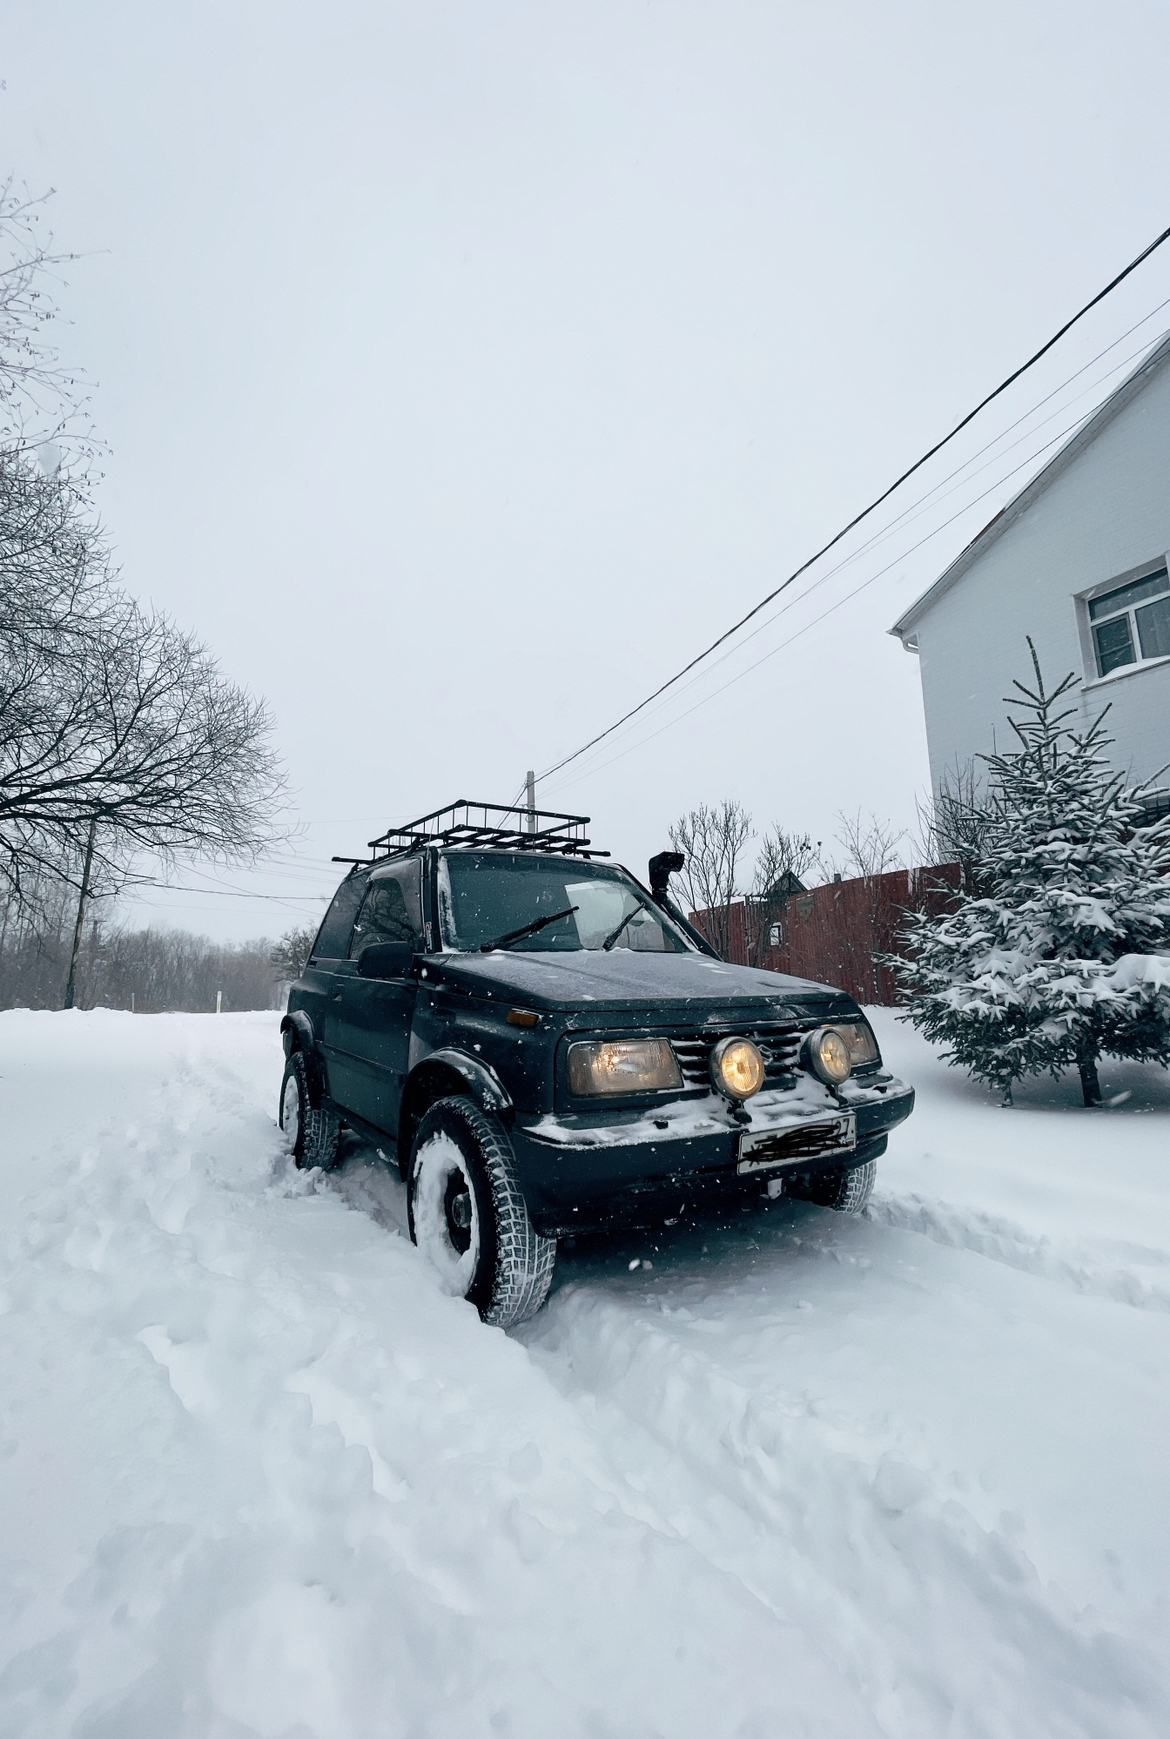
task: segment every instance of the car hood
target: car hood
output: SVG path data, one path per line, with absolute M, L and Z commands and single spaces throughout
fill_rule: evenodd
M 695 1009 L 702 1014 L 718 1006 L 750 1000 L 759 1015 L 771 1005 L 783 1013 L 790 1005 L 824 1005 L 827 999 L 853 1001 L 838 990 L 795 977 L 727 963 L 699 954 L 657 954 L 613 950 L 554 953 L 494 951 L 488 954 L 452 953 L 427 961 L 428 973 L 474 994 L 507 997 L 531 1006 L 553 1008 L 650 1006 L 672 1010 Z M 821 1006 L 809 1013 L 821 1014 Z

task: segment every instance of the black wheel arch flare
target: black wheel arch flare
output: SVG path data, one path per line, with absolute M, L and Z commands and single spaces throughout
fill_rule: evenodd
M 297 1052 L 303 1054 L 310 1100 L 313 1109 L 319 1108 L 325 1095 L 325 1074 L 317 1049 L 316 1038 L 310 1018 L 303 1010 L 288 1012 L 282 1017 L 280 1030 L 286 1058 Z
M 404 1085 L 399 1118 L 398 1149 L 400 1165 L 405 1172 L 417 1127 L 427 1109 L 440 1098 L 451 1096 L 469 1097 L 484 1111 L 510 1124 L 513 1116 L 513 1101 L 495 1071 L 485 1062 L 455 1047 L 443 1047 L 430 1053 L 411 1070 Z

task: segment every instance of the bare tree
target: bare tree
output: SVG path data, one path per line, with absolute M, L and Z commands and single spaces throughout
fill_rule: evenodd
M 989 833 L 994 819 L 993 805 L 973 763 L 957 764 L 941 783 L 938 794 L 928 805 L 919 807 L 920 823 L 925 857 L 934 864 L 959 864 L 962 892 L 978 895 L 985 891 L 985 860 Z
M 282 981 L 294 980 L 300 977 L 308 961 L 311 949 L 317 933 L 316 927 L 294 927 L 283 934 L 271 949 L 270 960 L 277 972 L 278 978 Z
M 8 583 L 4 532 L 14 491 L 8 489 L 12 467 L 0 460 L 0 579 L 6 602 L 0 625 L 0 875 L 18 892 L 22 866 L 56 864 L 71 854 L 86 854 L 112 868 L 111 841 L 121 850 L 143 849 L 166 856 L 196 852 L 231 859 L 252 858 L 276 836 L 272 818 L 281 788 L 264 705 L 222 677 L 212 657 L 198 641 L 159 615 L 145 612 L 111 583 L 99 544 L 82 548 L 87 564 L 80 576 L 72 565 L 39 592 Z
M 899 848 L 908 835 L 905 829 L 896 831 L 890 823 L 883 822 L 872 812 L 866 814 L 860 809 L 853 815 L 838 811 L 839 827 L 835 836 L 845 850 L 845 859 L 840 868 L 842 875 L 863 878 L 868 881 L 904 866 L 904 857 Z
M 750 893 L 745 896 L 745 952 L 749 964 L 763 966 L 773 941 L 773 930 L 782 925 L 785 908 L 790 897 L 805 890 L 807 878 L 819 869 L 819 842 L 814 843 L 810 836 L 787 833 L 778 822 L 764 834 L 758 853 Z
M 813 842 L 809 835 L 789 834 L 777 823 L 764 834 L 758 854 L 753 879 L 753 894 L 763 896 L 777 889 L 789 893 L 802 891 L 809 877 L 817 872 L 819 865 L 820 842 Z
M 46 328 L 60 316 L 47 286 L 65 260 L 40 233 L 43 202 L 18 195 L 11 181 L 0 185 L 0 894 L 17 907 L 57 882 L 77 888 L 66 1000 L 72 1003 L 89 900 L 125 878 L 127 861 L 142 850 L 169 859 L 194 853 L 229 860 L 250 859 L 279 836 L 275 818 L 283 789 L 264 705 L 224 678 L 202 643 L 158 613 L 145 610 L 118 588 L 104 537 L 89 508 L 85 485 L 95 446 L 82 389 L 46 339 Z
M 116 586 L 105 546 L 74 486 L 58 477 L 46 478 L 20 458 L 0 454 L 0 835 L 0 883 L 18 900 L 29 878 L 81 868 L 79 896 L 83 907 L 96 877 L 123 878 L 127 856 L 141 850 L 167 858 L 196 853 L 234 861 L 251 859 L 279 836 L 274 818 L 283 787 L 269 740 L 269 722 L 263 704 L 223 678 L 207 649 L 160 614 L 144 611 Z
M 265 940 L 225 945 L 181 931 L 132 930 L 89 918 L 74 964 L 77 1005 L 82 1007 L 105 1006 L 145 1013 L 164 1010 L 214 1011 L 221 992 L 224 1010 L 267 1009 L 278 1005 L 281 977 L 271 962 L 272 942 Z M 49 890 L 35 913 L 28 903 L 19 909 L 0 898 L 0 1007 L 54 1008 L 59 1006 L 74 920 L 70 890 L 60 883 L 55 901 Z
M 697 915 L 697 925 L 723 959 L 729 957 L 731 941 L 731 908 L 736 898 L 741 857 L 752 832 L 750 814 L 736 800 L 725 800 L 716 806 L 703 805 L 684 816 L 668 830 L 672 846 L 684 855 L 685 863 L 679 874 L 689 909 Z
M 48 330 L 61 316 L 49 286 L 59 279 L 60 268 L 78 256 L 54 251 L 52 235 L 41 230 L 48 196 L 31 197 L 10 177 L 0 184 L 0 444 L 10 455 L 39 453 L 45 472 L 54 473 L 60 465 L 83 472 L 100 446 L 93 433 L 83 372 L 63 367 Z

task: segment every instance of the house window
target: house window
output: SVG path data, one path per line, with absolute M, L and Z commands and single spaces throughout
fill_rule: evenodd
M 1091 599 L 1088 610 L 1099 677 L 1103 677 L 1124 666 L 1170 655 L 1170 578 L 1165 567 L 1155 572 Z

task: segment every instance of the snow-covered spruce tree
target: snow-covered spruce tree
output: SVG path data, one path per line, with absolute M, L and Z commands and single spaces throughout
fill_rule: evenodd
M 1170 1061 L 1170 818 L 1147 827 L 1142 801 L 1149 785 L 1131 788 L 1106 760 L 1105 712 L 1082 734 L 1069 724 L 1075 709 L 1059 707 L 1076 679 L 1071 675 L 1047 694 L 1034 646 L 1029 638 L 1036 685 L 1007 700 L 1022 714 L 1011 722 L 1019 743 L 1013 752 L 988 757 L 987 829 L 979 869 L 980 897 L 960 894 L 956 907 L 941 916 L 913 914 L 901 934 L 907 957 L 890 961 L 909 1001 L 905 1018 L 946 1047 L 944 1055 L 1010 1096 L 1013 1082 L 1026 1075 L 1078 1066 L 1085 1106 L 1101 1103 L 1096 1064 L 1100 1055 Z

